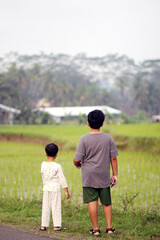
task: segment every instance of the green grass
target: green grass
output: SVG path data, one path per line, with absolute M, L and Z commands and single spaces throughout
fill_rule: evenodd
M 103 130 L 109 127 L 109 133 L 114 133 L 117 145 L 127 143 L 125 151 L 119 150 L 118 165 L 119 163 L 119 184 L 112 189 L 113 217 L 113 224 L 118 230 L 118 236 L 108 236 L 107 239 L 149 239 L 151 234 L 159 234 L 160 224 L 160 210 L 159 206 L 160 192 L 160 153 L 156 152 L 159 147 L 159 142 L 160 124 L 151 125 L 104 126 Z M 41 215 L 42 183 L 40 169 L 41 162 L 45 159 L 44 146 L 39 144 L 16 142 L 0 142 L 0 198 L 0 222 L 10 223 L 28 231 L 39 228 Z M 66 236 L 71 236 L 75 239 L 89 239 L 88 232 L 91 226 L 89 217 L 87 211 L 87 206 L 82 205 L 82 198 L 81 175 L 79 170 L 75 168 L 72 162 L 75 152 L 76 145 L 80 136 L 88 132 L 89 129 L 85 126 L 57 125 L 59 126 L 1 126 L 0 130 L 0 134 L 17 134 L 34 138 L 38 136 L 38 138 L 47 138 L 48 140 L 62 143 L 58 156 L 56 161 L 61 164 L 69 186 L 71 197 L 70 201 L 64 200 L 64 192 L 63 195 L 63 224 L 69 227 L 69 232 L 64 235 L 61 233 L 60 237 L 66 239 Z M 99 205 L 99 222 L 103 231 L 101 239 L 105 238 L 105 221 L 101 207 Z M 48 229 L 47 235 L 53 235 L 52 227 Z M 129 149 L 132 144 L 132 150 Z
M 105 123 L 103 129 L 101 130 L 109 133 L 114 136 L 117 145 L 120 149 L 125 148 L 129 149 L 133 151 L 143 151 L 149 152 L 155 154 L 160 154 L 160 147 L 159 149 L 160 141 L 160 124 L 138 124 L 116 125 L 106 125 Z M 12 135 L 27 136 L 31 138 L 43 138 L 47 139 L 51 141 L 57 142 L 67 149 L 75 149 L 76 146 L 81 135 L 88 133 L 89 129 L 87 125 L 79 125 L 75 123 L 71 125 L 71 124 L 64 123 L 61 125 L 16 125 L 10 126 L 0 125 L 0 135 Z
M 89 129 L 87 126 L 81 125 L 75 125 L 71 126 L 66 124 L 67 125 L 14 125 L 10 126 L 2 125 L 0 127 L 0 134 L 5 134 L 11 135 L 9 134 L 15 135 L 13 134 L 20 135 L 24 134 L 22 135 L 28 136 L 32 138 L 37 137 L 42 137 L 50 139 L 51 141 L 55 141 L 69 143 L 75 145 L 76 145 L 78 141 L 80 136 L 87 133 Z
M 104 128 L 109 130 L 113 135 L 129 136 L 136 137 L 160 137 L 160 124 L 152 123 L 154 124 L 131 124 L 113 125 L 105 125 Z
M 114 226 L 117 230 L 117 235 L 113 236 L 107 235 L 107 239 L 132 239 L 136 240 L 145 239 L 145 240 L 150 239 L 150 236 L 154 234 L 160 234 L 160 226 L 159 217 L 156 210 L 151 212 L 147 211 L 134 212 L 132 211 L 122 211 L 120 212 L 116 210 L 113 211 L 113 218 Z M 14 198 L 0 198 L 0 216 L 1 222 L 9 223 L 9 226 L 20 228 L 26 231 L 32 232 L 37 234 L 39 229 L 41 218 L 41 201 L 37 200 L 22 200 Z M 62 239 L 94 239 L 89 234 L 89 230 L 91 227 L 90 221 L 86 205 L 79 207 L 72 204 L 69 199 L 62 203 L 62 213 L 63 225 L 69 229 L 65 232 L 61 232 L 56 234 L 53 230 L 51 226 L 46 233 L 38 233 L 46 236 L 55 237 Z M 101 239 L 106 239 L 105 228 L 106 228 L 106 224 L 102 209 L 100 204 L 98 208 L 99 216 L 99 226 L 101 230 Z
M 73 125 L 67 124 L 68 123 L 64 123 L 61 125 L 14 125 L 10 126 L 6 125 L 0 125 L 0 133 L 3 134 L 22 134 L 22 133 L 31 137 L 38 136 L 46 137 L 52 139 L 53 137 L 61 140 L 68 141 L 74 144 L 78 141 L 79 137 L 89 131 L 89 129 L 87 125 L 78 125 L 74 123 Z M 122 136 L 145 137 L 160 137 L 160 124 L 137 124 L 115 125 L 110 125 L 104 124 L 104 126 L 102 129 L 111 133 L 114 135 Z

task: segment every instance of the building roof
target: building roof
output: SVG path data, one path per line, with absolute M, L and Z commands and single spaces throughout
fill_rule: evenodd
M 75 116 L 79 116 L 81 114 L 89 115 L 87 114 L 95 109 L 103 111 L 104 113 L 117 114 L 121 114 L 121 111 L 117 109 L 107 106 L 77 106 L 75 107 L 52 107 L 40 108 L 34 109 L 34 111 L 37 110 L 49 113 L 51 115 L 57 117 Z
M 2 104 L 0 104 L 0 109 L 1 109 L 7 112 L 16 113 L 20 113 L 21 111 L 17 109 L 6 106 Z

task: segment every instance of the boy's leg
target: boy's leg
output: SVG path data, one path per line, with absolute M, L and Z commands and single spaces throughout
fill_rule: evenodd
M 107 224 L 107 228 L 112 228 L 112 212 L 111 197 L 110 187 L 106 187 L 108 188 L 104 188 L 100 190 L 100 201 L 101 201 L 104 213 Z M 112 232 L 112 231 L 108 231 L 109 234 L 114 232 Z
M 102 205 L 105 217 L 107 224 L 107 228 L 112 228 L 112 205 L 107 206 L 103 205 Z M 108 233 L 112 233 L 110 230 Z
M 98 200 L 91 202 L 88 203 L 88 210 L 92 224 L 94 230 L 98 228 Z
M 44 227 L 48 227 L 49 225 L 50 220 L 50 216 L 49 201 L 49 193 L 46 191 L 44 191 L 43 194 L 42 210 L 41 226 Z
M 59 230 L 57 229 L 61 228 L 61 220 L 62 222 L 61 217 L 61 191 L 57 191 L 59 192 L 52 192 L 52 215 L 54 230 Z

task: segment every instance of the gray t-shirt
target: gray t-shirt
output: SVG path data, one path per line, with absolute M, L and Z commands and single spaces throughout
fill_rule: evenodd
M 109 134 L 101 132 L 102 133 L 96 134 L 89 134 L 83 135 L 80 139 L 78 144 L 76 153 L 74 158 L 81 161 L 82 165 L 81 164 L 82 182 L 82 186 L 85 187 L 101 188 L 105 188 L 110 186 L 110 158 L 118 156 L 118 152 L 115 143 L 113 139 Z

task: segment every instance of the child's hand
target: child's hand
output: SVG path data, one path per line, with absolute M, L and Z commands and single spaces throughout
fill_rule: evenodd
M 65 198 L 68 199 L 70 198 L 70 195 L 68 191 L 66 192 L 65 193 Z

